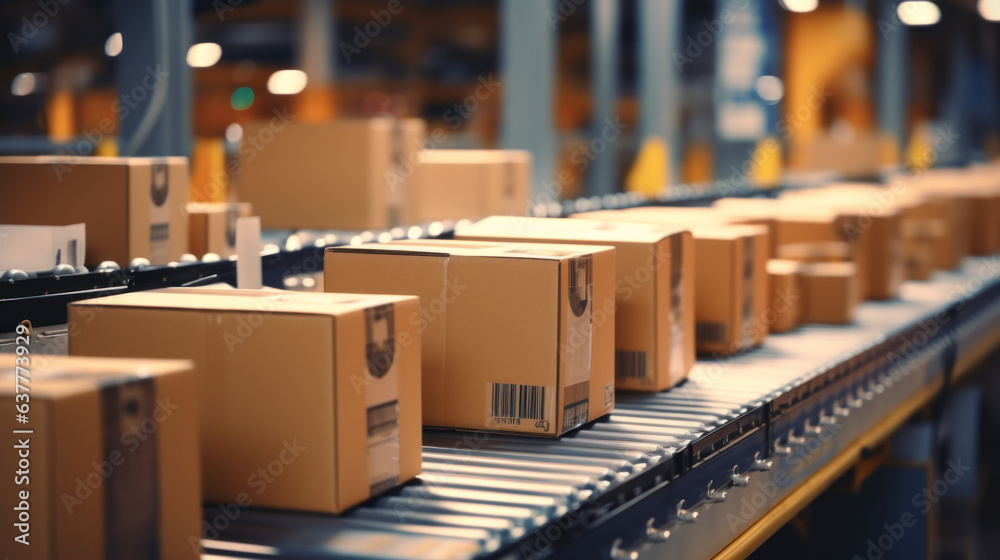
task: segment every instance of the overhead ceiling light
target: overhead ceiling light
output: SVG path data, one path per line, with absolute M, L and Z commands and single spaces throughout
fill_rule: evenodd
M 282 70 L 274 72 L 269 78 L 267 84 L 268 91 L 273 94 L 296 94 L 304 90 L 309 79 L 304 71 L 291 69 L 293 70 Z
M 221 46 L 215 43 L 199 43 L 191 46 L 187 53 L 187 62 L 190 67 L 200 68 L 211 67 L 220 60 L 222 52 Z
M 941 19 L 941 13 L 939 8 L 934 2 L 928 1 L 906 1 L 900 3 L 897 8 L 897 14 L 899 18 L 904 24 L 912 26 L 924 26 L 936 24 Z
M 238 143 L 242 140 L 243 136 L 243 129 L 241 125 L 237 123 L 232 123 L 228 125 L 225 131 L 225 137 L 227 141 L 234 144 Z
M 759 97 L 770 104 L 777 103 L 783 96 L 783 83 L 779 77 L 768 75 L 758 77 L 755 83 L 755 89 Z
M 980 15 L 985 19 L 989 21 L 1000 21 L 1000 0 L 979 0 L 977 5 Z
M 119 32 L 115 32 L 107 38 L 104 49 L 107 56 L 112 57 L 118 56 L 121 52 L 123 47 L 122 34 Z
M 789 11 L 798 13 L 802 13 L 814 11 L 818 6 L 820 0 L 779 0 L 784 8 Z
M 25 96 L 39 91 L 44 80 L 44 75 L 27 72 L 21 73 L 15 76 L 11 83 L 11 93 L 16 96 Z

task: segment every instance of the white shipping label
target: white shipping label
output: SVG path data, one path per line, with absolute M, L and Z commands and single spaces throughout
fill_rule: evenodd
M 150 198 L 150 253 L 148 257 L 152 264 L 164 264 L 170 261 L 170 208 L 167 202 L 169 195 L 169 166 L 165 163 L 153 163 L 151 171 Z
M 566 332 L 565 350 L 566 362 L 564 386 L 568 387 L 579 383 L 588 382 L 590 378 L 592 348 L 593 312 L 592 256 L 587 255 L 569 259 L 568 282 L 568 304 L 565 314 L 567 327 Z
M 683 315 L 683 271 L 682 236 L 678 234 L 671 237 L 670 286 L 670 331 L 671 335 L 669 365 L 670 376 L 674 379 L 680 379 L 687 375 L 684 366 Z
M 365 309 L 366 347 L 366 393 L 368 452 L 368 476 L 371 495 L 375 495 L 399 484 L 400 470 L 399 443 L 399 376 L 396 356 L 394 304 L 387 304 Z

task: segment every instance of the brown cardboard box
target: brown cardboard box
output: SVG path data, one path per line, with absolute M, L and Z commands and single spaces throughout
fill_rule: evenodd
M 804 242 L 779 245 L 775 253 L 777 259 L 791 260 L 803 262 L 851 262 L 853 258 L 851 247 L 847 242 Z
M 900 193 L 900 198 L 907 202 L 903 210 L 905 220 L 921 219 L 942 220 L 947 224 L 945 236 L 933 241 L 934 269 L 951 270 L 957 268 L 969 253 L 972 232 L 970 200 L 953 196 L 951 190 L 932 185 L 934 174 L 925 171 L 915 176 L 896 177 L 891 184 L 892 191 Z
M 805 264 L 793 260 L 769 259 L 766 266 L 769 279 L 768 308 L 765 312 L 764 319 L 769 325 L 769 333 L 781 333 L 793 330 L 801 323 L 802 315 L 802 274 Z
M 927 280 L 931 275 L 934 268 L 936 253 L 941 246 L 942 240 L 948 236 L 949 224 L 943 219 L 914 219 L 908 218 L 905 212 L 902 224 L 903 238 L 903 252 L 905 276 L 907 280 Z
M 423 120 L 380 117 L 369 119 L 346 119 L 320 123 L 264 121 L 246 125 L 238 167 L 231 169 L 238 200 L 252 203 L 265 228 L 358 229 L 379 229 L 401 225 L 407 196 L 424 142 L 425 126 Z
M 192 545 L 189 539 L 201 537 L 201 506 L 196 379 L 190 361 L 100 359 L 29 355 L 24 370 L 15 372 L 13 355 L 0 366 L 0 406 L 14 414 L 17 405 L 29 419 L 26 424 L 13 424 L 15 432 L 0 452 L 0 458 L 13 474 L 0 488 L 0 497 L 10 510 L 3 531 L 4 549 L 21 559 L 68 560 L 120 558 L 199 558 L 199 539 Z M 15 541 L 20 536 L 28 546 Z M 26 391 L 15 388 L 19 381 Z M 16 382 L 15 373 L 24 377 Z
M 957 217 L 967 221 L 958 227 L 959 243 L 965 242 L 965 254 L 988 255 L 1000 251 L 1000 185 L 992 175 L 971 169 L 932 169 L 924 172 L 912 179 L 918 191 L 926 195 L 948 199 L 958 206 Z
M 856 130 L 848 137 L 840 137 L 826 131 L 808 135 L 800 139 L 794 138 L 789 168 L 799 172 L 820 172 L 834 169 L 848 178 L 866 178 L 878 175 L 882 162 L 883 147 L 890 141 L 883 133 Z
M 152 264 L 164 264 L 177 259 L 188 250 L 188 235 L 184 209 L 188 201 L 188 160 L 182 157 L 132 158 L 56 156 L 0 157 L 0 224 L 23 225 L 65 225 L 86 222 L 86 263 L 92 266 L 111 259 L 124 268 L 134 258 L 148 258 Z
M 971 226 L 969 252 L 974 255 L 990 255 L 1000 252 L 1000 192 L 989 193 L 976 193 L 972 196 L 971 213 Z
M 805 266 L 802 273 L 803 287 L 803 323 L 846 324 L 853 322 L 855 309 L 859 301 L 856 268 L 853 263 L 814 263 Z
M 252 208 L 249 203 L 189 203 L 187 207 L 189 232 L 189 252 L 200 258 L 207 253 L 214 253 L 223 258 L 236 254 L 236 224 L 238 218 L 251 216 Z
M 768 231 L 763 226 L 720 226 L 691 229 L 695 239 L 696 275 L 696 347 L 701 352 L 714 352 L 731 353 L 743 351 L 760 344 L 768 332 L 768 324 L 764 317 L 768 306 L 769 282 L 766 269 L 769 251 Z
M 494 215 L 524 216 L 526 209 L 531 178 L 531 154 L 523 150 L 453 150 L 433 149 L 420 152 L 420 163 L 415 167 L 413 186 L 408 192 L 405 223 L 411 224 L 442 220 L 458 220 Z
M 850 217 L 858 220 L 858 229 L 849 231 L 849 238 L 852 242 L 856 252 L 865 258 L 864 266 L 857 271 L 861 299 L 883 300 L 895 298 L 903 281 L 902 229 L 902 217 L 897 208 L 883 210 L 880 214 L 865 215 L 863 211 L 857 214 L 850 214 Z
M 818 212 L 829 212 L 836 215 L 837 240 L 849 242 L 855 255 L 860 296 L 864 299 L 884 300 L 896 297 L 903 278 L 902 237 L 902 214 L 905 210 L 901 198 L 888 189 L 861 185 L 820 188 L 816 192 L 800 191 L 782 199 L 788 206 L 796 208 L 810 208 Z
M 772 214 L 763 212 L 762 208 L 752 204 L 749 208 L 743 208 L 738 211 L 735 207 L 726 206 L 709 208 L 701 207 L 671 207 L 667 206 L 637 207 L 620 210 L 606 210 L 574 214 L 569 217 L 588 219 L 613 221 L 617 212 L 644 213 L 653 213 L 658 216 L 657 220 L 666 221 L 678 227 L 693 227 L 725 225 L 754 225 L 766 227 L 769 233 L 770 247 L 769 257 L 773 255 L 776 226 L 776 222 Z M 748 200 L 761 200 L 759 199 L 744 199 Z
M 844 218 L 828 210 L 801 205 L 788 204 L 783 201 L 769 198 L 726 198 L 715 201 L 713 209 L 733 218 L 741 218 L 749 223 L 755 215 L 760 224 L 769 219 L 772 247 L 772 257 L 777 257 L 777 246 L 803 242 L 819 242 L 844 241 L 844 235 L 840 230 Z
M 184 357 L 195 361 L 200 393 L 203 486 L 205 501 L 227 503 L 250 499 L 255 506 L 337 513 L 420 473 L 420 334 L 405 318 L 418 311 L 418 301 L 412 297 L 198 289 L 138 292 L 82 301 L 69 306 L 70 352 L 77 355 L 164 357 Z M 271 470 L 268 478 L 256 474 L 261 467 Z
M 614 403 L 614 248 L 602 246 L 485 243 L 469 241 L 416 241 L 328 248 L 324 266 L 325 290 L 352 293 L 380 292 L 420 295 L 421 309 L 406 316 L 406 324 L 417 326 L 423 338 L 424 425 L 515 432 L 554 437 L 610 412 Z
M 961 203 L 957 203 L 953 199 L 929 195 L 921 196 L 922 200 L 919 204 L 904 210 L 904 221 L 934 221 L 945 226 L 934 226 L 935 230 L 939 231 L 940 235 L 936 234 L 926 241 L 932 246 L 934 268 L 941 270 L 952 270 L 958 267 L 968 253 L 969 222 L 966 214 L 967 206 Z
M 578 220 L 493 216 L 471 225 L 458 227 L 454 238 L 463 240 L 582 244 L 614 246 L 616 251 L 615 382 L 618 389 L 657 391 L 666 389 L 685 379 L 694 362 L 694 267 L 693 238 L 688 230 L 640 224 L 617 224 L 592 220 Z
M 770 250 L 768 229 L 764 226 L 707 224 L 690 228 L 694 238 L 696 291 L 695 298 L 695 338 L 697 351 L 705 353 L 735 353 L 754 347 L 762 342 L 768 332 L 764 316 L 768 286 L 766 263 Z M 659 206 L 641 209 L 591 212 L 571 215 L 573 219 L 594 216 L 611 221 L 674 226 L 678 225 L 675 211 L 660 211 Z M 689 227 L 689 223 L 681 222 L 681 227 Z

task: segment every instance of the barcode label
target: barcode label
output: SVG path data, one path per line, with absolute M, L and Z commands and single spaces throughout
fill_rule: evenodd
M 395 437 L 399 426 L 398 401 L 394 401 L 384 404 L 368 408 L 367 413 L 367 430 L 369 438 L 383 439 L 387 437 Z
M 583 400 L 564 406 L 563 419 L 563 432 L 566 432 L 587 422 L 589 415 L 589 400 Z
M 495 418 L 510 418 L 532 420 L 545 420 L 546 387 L 503 383 L 492 383 L 492 398 L 491 415 Z
M 743 267 L 744 283 L 744 293 L 742 343 L 744 348 L 752 347 L 755 336 L 754 297 L 755 293 L 754 277 L 755 269 L 754 255 L 755 246 L 753 237 L 746 237 L 745 250 Z
M 684 352 L 683 306 L 683 241 L 682 234 L 675 234 L 671 239 L 671 258 L 670 299 L 671 304 L 670 315 L 670 331 L 671 341 L 669 361 L 669 375 L 672 379 L 679 380 L 687 375 Z
M 721 343 L 726 341 L 726 324 L 717 322 L 696 322 L 696 341 L 703 342 L 719 342 Z
M 369 491 L 372 497 L 393 487 L 399 483 L 399 422 L 398 401 L 395 400 L 384 404 L 367 407 L 368 459 Z
M 633 379 L 644 380 L 648 379 L 647 360 L 646 352 L 642 351 L 626 351 L 620 350 L 616 352 L 616 366 L 615 373 L 617 378 L 628 380 Z

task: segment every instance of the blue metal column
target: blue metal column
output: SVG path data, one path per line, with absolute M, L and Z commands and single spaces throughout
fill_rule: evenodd
M 503 83 L 501 131 L 501 145 L 508 149 L 525 149 L 531 152 L 533 157 L 531 202 L 537 204 L 557 200 L 562 190 L 556 176 L 556 138 L 553 126 L 554 82 L 555 68 L 555 42 L 558 20 L 553 0 L 503 0 L 500 4 L 500 64 Z
M 670 151 L 669 173 L 668 177 L 671 184 L 676 184 L 680 165 L 680 154 L 679 113 L 681 100 L 680 79 L 676 71 L 672 56 L 678 46 L 681 12 L 681 0 L 637 0 L 637 7 L 639 108 L 639 137 L 640 145 L 649 137 L 656 136 L 668 143 Z
M 891 135 L 896 141 L 902 155 L 907 141 L 905 126 L 905 113 L 908 102 L 907 90 L 908 76 L 908 25 L 897 25 L 889 33 L 883 33 L 878 46 L 877 77 L 877 114 L 880 133 Z M 882 21 L 897 22 L 896 7 L 898 2 L 894 0 L 879 0 L 880 17 Z
M 614 121 L 617 114 L 618 90 L 618 64 L 621 26 L 619 0 L 591 0 L 590 7 L 592 78 L 593 109 L 590 138 L 599 137 L 607 122 Z M 588 195 L 602 195 L 620 191 L 618 172 L 619 159 L 616 143 L 609 142 L 604 152 L 595 157 L 587 183 Z
M 116 60 L 120 106 L 116 111 L 119 115 L 119 151 L 124 156 L 162 156 L 166 155 L 189 156 L 191 147 L 191 80 L 186 55 L 192 39 L 192 0 L 151 0 L 138 2 L 133 0 L 115 0 L 114 7 L 116 20 L 123 37 L 123 50 Z
M 307 74 L 310 85 L 326 85 L 332 83 L 335 77 L 335 66 L 332 58 L 337 42 L 336 38 L 335 9 L 334 0 L 305 0 L 302 5 L 302 11 L 300 23 L 300 33 L 297 44 L 297 55 L 299 68 Z

